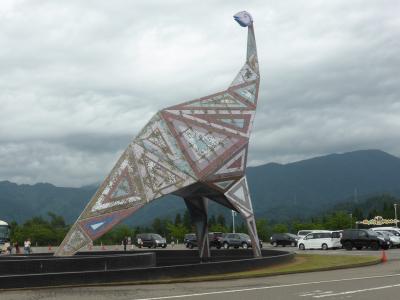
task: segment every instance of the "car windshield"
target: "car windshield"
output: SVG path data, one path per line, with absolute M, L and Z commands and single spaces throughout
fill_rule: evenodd
M 311 231 L 305 230 L 301 231 L 300 232 L 299 230 L 298 235 L 304 236 L 310 233 L 311 233 Z
M 164 239 L 158 234 L 153 234 L 152 237 L 156 239 Z
M 389 232 L 396 236 L 400 236 L 400 233 L 394 230 L 388 230 L 388 232 Z
M 289 233 L 287 233 L 288 236 L 294 238 L 298 238 L 297 235 Z
M 370 229 L 369 228 L 368 233 L 370 236 L 377 236 L 377 233 L 374 231 Z
M 391 237 L 389 236 L 394 236 L 394 234 L 388 231 L 380 231 L 380 233 L 384 234 L 383 235 L 388 236 Z
M 2 226 L 4 225 L 0 226 L 0 238 L 5 239 L 9 237 L 9 227 L 7 226 Z
M 249 235 L 243 233 L 239 233 L 239 235 L 243 237 L 243 238 L 250 239 Z

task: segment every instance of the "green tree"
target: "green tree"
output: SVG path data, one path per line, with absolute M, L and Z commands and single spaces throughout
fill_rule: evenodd
M 268 228 L 268 224 L 266 219 L 262 219 L 260 218 L 256 220 L 256 226 L 259 238 L 260 239 L 264 241 L 267 241 L 270 235 L 269 229 Z
M 179 224 L 175 225 L 171 223 L 167 223 L 167 228 L 171 238 L 173 237 L 174 240 L 178 239 L 178 241 L 182 242 L 184 238 L 184 235 L 188 233 L 188 231 L 186 227 L 182 224 Z
M 192 231 L 192 224 L 188 210 L 186 210 L 183 216 L 183 224 L 188 231 Z
M 219 214 L 217 218 L 217 223 L 222 226 L 225 227 L 226 223 L 225 218 L 223 214 Z
M 277 224 L 272 227 L 272 232 L 275 233 L 284 233 L 288 232 L 288 226 L 285 224 Z
M 175 219 L 175 223 L 173 224 L 177 225 L 182 223 L 182 221 L 180 213 L 177 213 Z

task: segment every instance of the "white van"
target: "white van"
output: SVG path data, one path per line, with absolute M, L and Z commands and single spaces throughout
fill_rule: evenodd
M 315 231 L 308 234 L 302 238 L 298 239 L 298 247 L 300 250 L 313 249 L 321 249 L 325 250 L 332 249 L 341 248 L 342 246 L 340 242 L 341 236 L 341 231 Z

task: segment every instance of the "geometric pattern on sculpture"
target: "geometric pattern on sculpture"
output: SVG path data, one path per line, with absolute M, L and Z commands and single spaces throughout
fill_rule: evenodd
M 168 107 L 156 113 L 127 147 L 107 177 L 100 186 L 70 230 L 55 254 L 59 256 L 67 256 L 75 254 L 79 250 L 104 234 L 146 204 L 168 194 L 173 194 L 183 197 L 192 219 L 195 223 L 198 236 L 200 257 L 207 258 L 210 254 L 208 242 L 207 210 L 208 198 L 241 213 L 247 225 L 255 256 L 261 256 L 255 224 L 253 209 L 245 175 L 248 144 L 257 105 L 260 78 L 253 22 L 247 11 L 234 15 L 235 20 L 248 31 L 246 61 L 228 88 L 220 92 Z

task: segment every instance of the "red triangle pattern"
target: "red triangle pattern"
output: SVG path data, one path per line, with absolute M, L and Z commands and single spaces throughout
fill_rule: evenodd
M 247 144 L 248 139 L 228 132 L 226 130 L 214 128 L 214 127 L 196 122 L 183 116 L 179 116 L 166 112 L 162 112 L 163 116 L 167 121 L 168 126 L 178 142 L 185 156 L 198 177 L 201 178 L 214 171 L 219 166 L 219 162 L 227 159 L 240 148 Z

